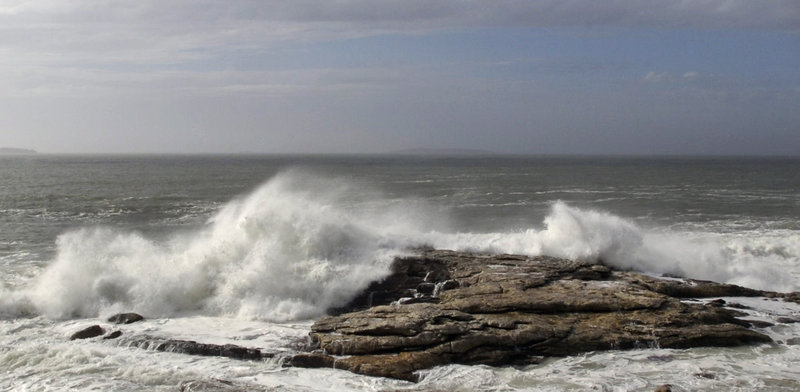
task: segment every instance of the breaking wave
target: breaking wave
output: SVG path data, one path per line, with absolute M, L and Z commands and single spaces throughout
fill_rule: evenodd
M 617 268 L 730 283 L 758 289 L 788 291 L 798 290 L 800 275 L 800 233 L 751 233 L 736 235 L 725 235 L 712 233 L 680 232 L 642 229 L 630 220 L 604 212 L 576 208 L 559 201 L 553 204 L 541 230 L 531 229 L 513 233 L 464 233 L 439 235 L 433 243 L 434 247 L 493 253 L 510 253 L 532 255 L 546 255 L 606 263 Z
M 390 199 L 340 179 L 326 179 L 296 171 L 286 171 L 274 177 L 248 195 L 225 204 L 199 231 L 177 233 L 159 240 L 111 227 L 82 228 L 64 233 L 57 239 L 57 257 L 29 288 L 18 292 L 1 292 L 0 314 L 37 312 L 52 318 L 92 317 L 126 309 L 161 317 L 193 312 L 272 321 L 285 321 L 317 317 L 332 307 L 343 305 L 371 282 L 388 275 L 391 260 L 413 246 L 429 245 L 440 248 L 486 252 L 555 256 L 604 262 L 615 267 L 734 283 L 761 289 L 796 290 L 800 257 L 800 235 L 796 232 L 735 237 L 710 233 L 684 233 L 643 229 L 629 220 L 605 212 L 581 209 L 555 201 L 541 228 L 510 232 L 469 233 L 443 228 L 441 222 L 448 222 L 447 213 L 419 201 Z M 784 273 L 787 267 L 796 275 Z
M 200 231 L 173 235 L 165 241 L 156 241 L 140 234 L 107 227 L 86 228 L 62 234 L 57 241 L 57 256 L 28 295 L 34 306 L 49 317 L 91 316 L 126 309 L 134 309 L 145 314 L 165 316 L 188 311 L 199 311 L 210 314 L 281 321 L 314 317 L 331 307 L 344 304 L 371 281 L 382 278 L 388 271 L 389 262 L 406 246 L 399 241 L 412 215 L 399 212 L 405 210 L 402 205 L 389 206 L 367 213 L 350 208 L 354 191 L 338 181 L 327 180 L 295 172 L 288 172 L 276 176 L 246 197 L 228 202 Z

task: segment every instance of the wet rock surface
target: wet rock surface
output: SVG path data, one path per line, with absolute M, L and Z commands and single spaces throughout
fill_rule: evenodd
M 249 348 L 231 344 L 220 345 L 205 343 L 201 343 L 190 340 L 168 339 L 161 338 L 143 335 L 132 339 L 126 342 L 127 346 L 158 351 L 194 355 L 223 357 L 246 360 L 259 360 L 274 357 L 273 353 L 266 353 L 256 348 Z
M 144 317 L 139 314 L 135 313 L 118 313 L 108 318 L 107 321 L 117 324 L 129 324 L 140 321 L 144 320 Z
M 395 259 L 391 276 L 372 285 L 348 305 L 317 321 L 310 332 L 314 350 L 288 359 L 286 365 L 305 367 L 332 367 L 362 374 L 418 381 L 417 370 L 450 363 L 500 365 L 530 364 L 549 356 L 563 356 L 598 350 L 656 347 L 679 348 L 702 346 L 731 346 L 772 341 L 769 337 L 749 328 L 753 322 L 737 319 L 737 313 L 726 308 L 723 300 L 708 304 L 688 303 L 680 299 L 743 296 L 765 296 L 796 300 L 791 294 L 769 293 L 737 286 L 697 280 L 661 279 L 629 271 L 616 271 L 602 265 L 548 257 L 529 257 L 513 255 L 481 255 L 438 250 L 423 250 L 416 256 Z
M 85 339 L 99 336 L 105 333 L 104 329 L 98 325 L 93 325 L 83 329 L 74 333 L 70 336 L 70 340 Z
M 116 330 L 118 331 L 114 331 L 103 337 L 104 340 L 116 339 L 117 338 L 121 336 L 122 336 L 122 331 Z

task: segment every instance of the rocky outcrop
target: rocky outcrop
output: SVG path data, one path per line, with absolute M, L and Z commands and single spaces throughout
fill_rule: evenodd
M 751 323 L 735 318 L 740 314 L 720 304 L 689 303 L 680 299 L 728 296 L 764 296 L 768 293 L 736 286 L 696 280 L 660 279 L 629 271 L 615 271 L 603 265 L 548 257 L 528 257 L 512 255 L 481 255 L 426 249 L 417 256 L 395 259 L 392 275 L 374 284 L 346 307 L 334 310 L 334 315 L 316 321 L 310 334 L 314 351 L 287 359 L 287 366 L 334 367 L 362 374 L 416 381 L 418 370 L 449 363 L 501 365 L 534 363 L 547 356 L 562 356 L 597 350 L 656 347 L 681 348 L 700 346 L 731 346 L 770 341 L 769 337 L 748 328 Z

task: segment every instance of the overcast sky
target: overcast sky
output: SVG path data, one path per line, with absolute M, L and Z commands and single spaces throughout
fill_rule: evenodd
M 0 147 L 32 148 L 42 152 L 201 153 L 371 153 L 417 148 L 481 149 L 502 153 L 559 154 L 800 154 L 800 0 L 494 0 L 490 1 L 418 0 L 251 0 L 44 0 L 34 1 L 0 0 Z

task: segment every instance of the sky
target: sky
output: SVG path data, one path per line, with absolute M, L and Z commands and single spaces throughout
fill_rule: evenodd
M 800 0 L 339 0 L 169 0 L 0 0 L 0 147 L 28 148 L 50 153 L 380 153 L 411 149 L 469 149 L 519 154 L 800 155 Z

